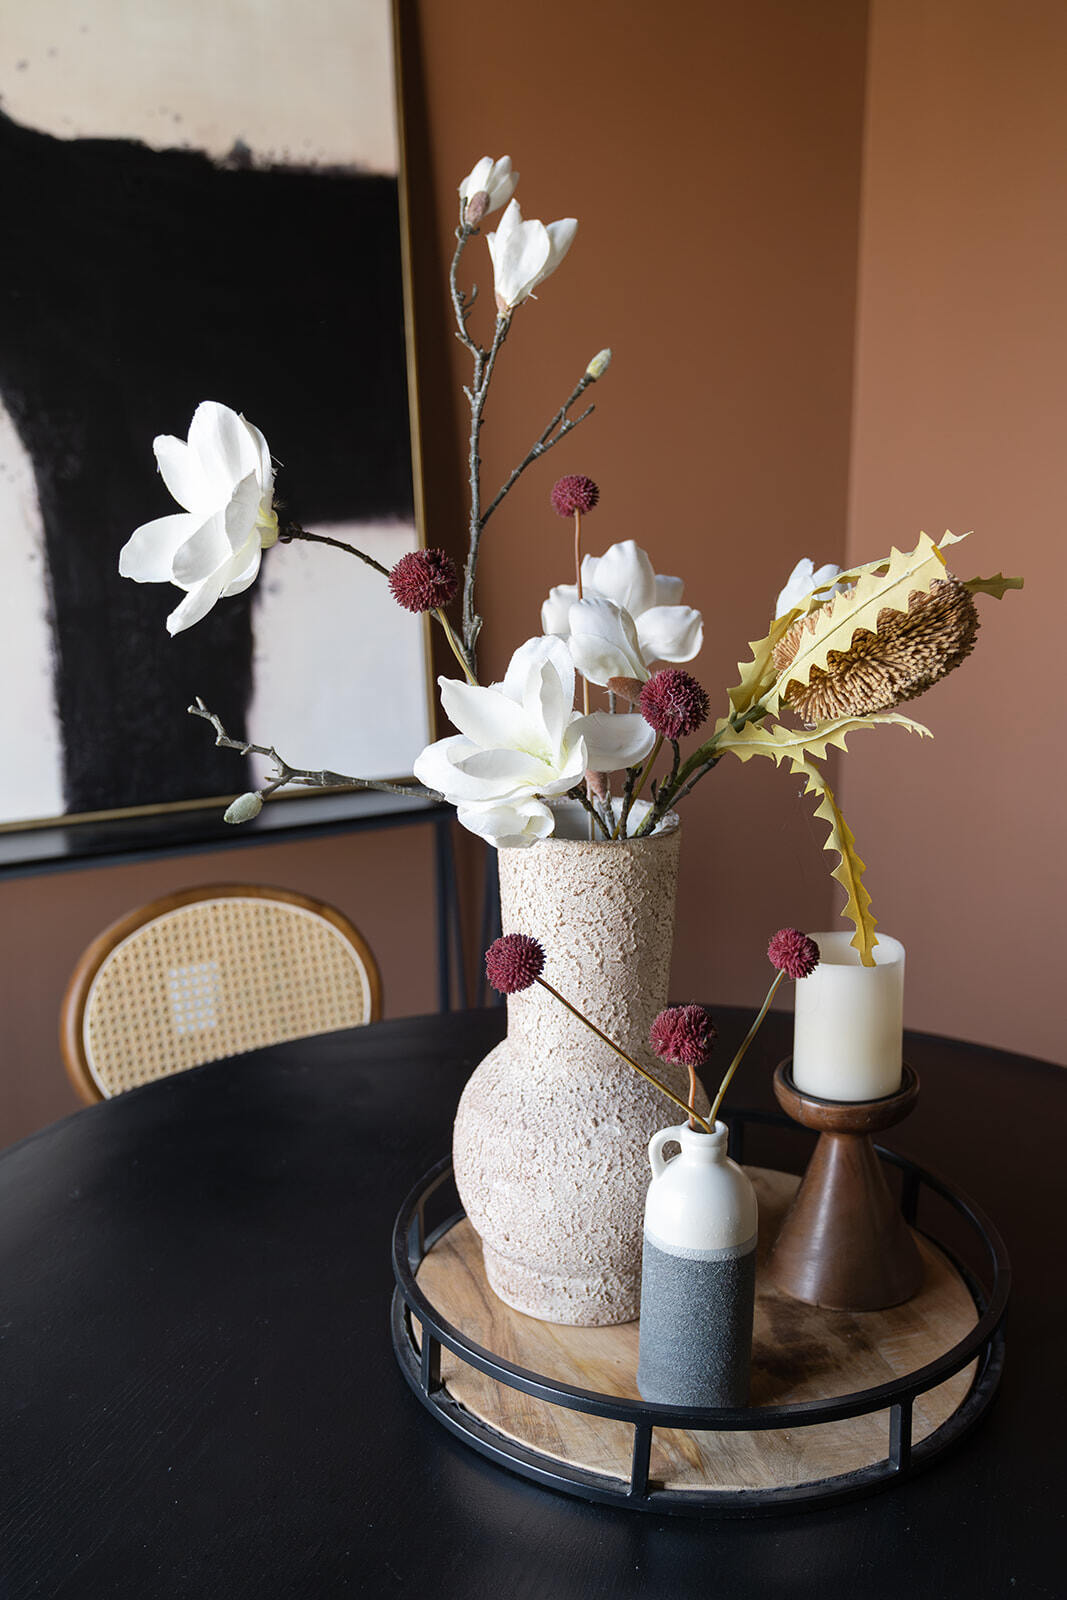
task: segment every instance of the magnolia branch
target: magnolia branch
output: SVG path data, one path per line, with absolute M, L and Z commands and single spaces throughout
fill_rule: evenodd
M 288 524 L 279 532 L 279 543 L 288 543 L 302 541 L 324 544 L 355 556 L 386 578 L 390 578 L 390 569 L 356 546 L 330 536 L 313 533 L 295 524 Z M 450 646 L 469 682 L 475 682 L 475 678 L 472 661 L 460 642 L 443 610 L 435 607 L 430 613 L 443 629 Z
M 569 797 L 577 801 L 589 815 L 592 826 L 598 826 L 605 839 L 610 840 L 612 836 L 604 820 L 587 795 L 584 785 L 579 784 L 567 792 Z
M 482 620 L 474 608 L 475 585 L 479 546 L 483 524 L 480 499 L 480 437 L 485 404 L 497 356 L 509 330 L 511 315 L 510 311 L 498 314 L 495 324 L 493 342 L 488 353 L 475 346 L 475 369 L 473 387 L 466 391 L 471 413 L 469 452 L 470 517 L 468 554 L 464 575 L 463 604 L 463 643 L 469 659 L 474 663 L 476 643 Z
M 421 785 L 400 785 L 381 780 L 370 780 L 323 769 L 318 770 L 295 768 L 283 760 L 273 746 L 267 747 L 247 741 L 235 739 L 228 735 L 219 717 L 208 709 L 200 696 L 187 709 L 189 714 L 209 722 L 215 730 L 217 747 L 232 749 L 245 756 L 253 753 L 269 759 L 275 766 L 277 776 L 264 786 L 263 794 L 268 794 L 287 784 L 317 788 L 351 787 L 378 790 L 406 797 L 440 800 L 442 795 Z
M 479 228 L 466 220 L 466 208 L 461 201 L 460 218 L 455 234 L 457 240 L 449 272 L 450 295 L 456 324 L 456 337 L 471 354 L 473 364 L 472 381 L 463 390 L 470 409 L 470 427 L 468 469 L 470 498 L 467 557 L 464 570 L 462 602 L 462 647 L 469 676 L 474 674 L 476 645 L 483 621 L 475 609 L 475 589 L 480 540 L 487 522 L 524 471 L 590 415 L 592 405 L 576 418 L 569 417 L 568 412 L 589 385 L 601 375 L 603 367 L 592 371 L 588 368 L 568 398 L 499 490 L 484 513 L 481 507 L 480 436 L 485 406 L 496 360 L 510 328 L 512 309 L 498 311 L 492 343 L 488 351 L 473 339 L 467 326 L 469 313 L 477 294 L 476 286 L 466 293 L 459 285 L 458 276 L 462 253 Z
M 555 415 L 538 439 L 501 487 L 481 518 L 481 528 L 484 528 L 489 519 L 523 472 L 536 460 L 557 444 L 591 414 L 595 408 L 592 404 L 576 418 L 568 418 L 567 413 L 589 385 L 596 380 L 586 372 L 565 403 Z M 558 426 L 559 432 L 552 436 Z
M 464 250 L 468 241 L 478 230 L 462 221 L 463 205 L 461 201 L 461 221 L 456 230 L 457 243 L 450 267 L 449 281 L 452 304 L 458 327 L 457 336 L 474 355 L 478 354 L 478 347 L 469 335 L 467 328 L 467 316 L 477 297 L 478 289 L 474 285 L 468 295 L 458 285 L 458 268 Z
M 289 524 L 279 531 L 278 543 L 289 543 L 299 541 L 320 543 L 352 554 L 384 576 L 389 577 L 389 569 L 367 553 L 355 546 L 327 535 L 313 533 L 294 524 Z

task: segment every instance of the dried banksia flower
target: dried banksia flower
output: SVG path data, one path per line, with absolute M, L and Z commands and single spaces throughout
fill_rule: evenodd
M 709 1013 L 702 1006 L 692 1004 L 665 1008 L 655 1019 L 650 1029 L 650 1045 L 657 1057 L 664 1062 L 695 1068 L 702 1066 L 708 1059 L 717 1031 Z
M 566 518 L 577 512 L 584 514 L 590 512 L 599 502 L 599 488 L 593 480 L 585 476 L 577 475 L 567 475 L 558 480 L 551 491 L 551 504 L 559 516 Z
M 675 741 L 692 734 L 706 721 L 710 708 L 709 697 L 700 683 L 686 670 L 671 667 L 659 670 L 649 678 L 642 688 L 638 702 L 641 713 L 657 734 L 666 739 Z
M 778 931 L 769 942 L 767 953 L 770 961 L 780 971 L 797 981 L 810 975 L 820 962 L 820 950 L 815 940 L 798 929 L 785 928 Z
M 886 607 L 878 615 L 876 632 L 857 630 L 847 651 L 829 651 L 826 670 L 812 668 L 807 686 L 789 679 L 783 698 L 808 724 L 842 716 L 864 716 L 888 710 L 921 694 L 961 663 L 972 649 L 980 622 L 974 600 L 966 586 L 951 575 L 934 581 L 929 591 L 911 594 L 906 613 Z M 805 637 L 837 602 L 832 600 L 794 624 L 774 648 L 774 666 L 780 675 L 788 671 Z
M 391 592 L 399 605 L 411 612 L 419 613 L 437 609 L 450 603 L 458 591 L 459 577 L 451 557 L 441 548 L 413 551 L 401 557 L 389 574 L 388 581 Z
M 527 989 L 541 976 L 545 962 L 545 953 L 539 942 L 531 936 L 518 933 L 504 935 L 494 941 L 486 951 L 485 959 L 488 981 L 497 992 L 507 995 Z

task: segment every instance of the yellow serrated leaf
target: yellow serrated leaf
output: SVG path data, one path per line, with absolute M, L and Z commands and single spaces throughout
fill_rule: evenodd
M 878 615 L 886 607 L 906 613 L 910 594 L 928 591 L 933 582 L 945 574 L 945 558 L 929 535 L 922 533 L 914 551 L 902 552 L 894 548 L 888 559 L 861 570 L 852 589 L 835 597 L 832 607 L 819 608 L 813 629 L 802 640 L 794 660 L 763 698 L 772 714 L 781 706 L 787 684 L 793 680 L 805 687 L 813 670 L 827 670 L 830 651 L 847 652 L 857 629 L 876 632 Z M 946 534 L 941 544 L 958 543 L 964 537 Z
M 846 735 L 854 730 L 884 724 L 900 726 L 923 737 L 931 737 L 929 728 L 897 713 L 881 715 L 832 719 L 811 730 L 794 730 L 779 724 L 764 725 L 746 724 L 740 730 L 724 729 L 716 748 L 730 751 L 743 762 L 758 754 L 773 760 L 777 766 L 788 759 L 791 772 L 805 776 L 807 794 L 819 793 L 822 797 L 814 815 L 831 826 L 823 848 L 838 853 L 839 861 L 831 874 L 846 890 L 846 902 L 842 914 L 854 924 L 853 946 L 859 950 L 862 964 L 873 965 L 876 919 L 870 909 L 870 896 L 863 883 L 865 865 L 855 849 L 855 841 L 823 773 L 810 763 L 824 757 L 829 746 L 846 750 Z
M 759 700 L 773 685 L 777 675 L 773 660 L 773 650 L 800 613 L 796 610 L 774 622 L 769 633 L 764 639 L 750 642 L 749 647 L 753 655 L 749 662 L 738 662 L 738 670 L 741 675 L 740 682 L 728 691 L 732 709 L 735 713 L 747 710 Z
M 816 768 L 804 765 L 807 794 L 818 793 L 822 796 L 814 814 L 816 818 L 827 822 L 831 827 L 823 848 L 838 853 L 839 861 L 831 875 L 845 888 L 847 900 L 841 914 L 852 922 L 855 930 L 851 943 L 859 952 L 862 965 L 874 966 L 873 949 L 878 942 L 875 930 L 877 920 L 870 909 L 871 898 L 863 882 L 865 864 L 856 851 L 854 838 L 822 773 Z
M 976 577 L 965 581 L 963 586 L 973 594 L 984 593 L 1001 600 L 1007 590 L 1018 590 L 1024 588 L 1024 580 L 1020 577 L 1005 577 L 1001 572 L 989 578 Z
M 740 729 L 724 728 L 716 743 L 716 750 L 731 750 L 743 763 L 755 755 L 767 756 L 779 764 L 788 758 L 794 765 L 794 770 L 803 770 L 807 759 L 825 759 L 828 746 L 847 751 L 846 737 L 854 730 L 882 725 L 896 725 L 923 738 L 933 736 L 925 725 L 897 713 L 865 716 L 843 717 L 822 722 L 813 729 L 793 729 L 779 723 L 746 724 Z

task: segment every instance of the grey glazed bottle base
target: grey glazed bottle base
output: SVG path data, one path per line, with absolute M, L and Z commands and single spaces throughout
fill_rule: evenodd
M 644 1399 L 658 1404 L 710 1407 L 746 1406 L 749 1397 L 756 1259 L 755 1240 L 745 1253 L 726 1253 L 719 1259 L 703 1260 L 666 1251 L 645 1237 L 637 1388 Z

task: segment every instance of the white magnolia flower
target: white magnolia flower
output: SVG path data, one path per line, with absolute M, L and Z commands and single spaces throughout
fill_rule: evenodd
M 525 847 L 547 837 L 553 832 L 555 820 L 550 808 L 537 798 L 529 798 L 475 803 L 458 803 L 456 810 L 457 818 L 461 825 L 498 848 Z
M 460 183 L 458 193 L 464 207 L 465 216 L 472 210 L 471 203 L 479 194 L 484 194 L 487 200 L 477 209 L 477 217 L 472 216 L 468 220 L 477 221 L 504 205 L 510 200 L 519 180 L 519 174 L 512 171 L 510 156 L 505 156 L 496 161 L 486 155 L 478 161 L 473 169 Z
M 816 570 L 811 558 L 803 558 L 797 563 L 777 598 L 775 614 L 775 621 L 802 604 L 814 590 L 832 582 L 843 569 L 833 564 L 826 564 Z M 838 592 L 845 586 L 837 585 L 829 592 L 833 594 Z
M 579 713 L 573 709 L 574 668 L 568 649 L 558 638 L 542 637 L 529 640 L 514 653 L 503 681 L 486 688 L 447 678 L 439 679 L 443 709 L 460 732 L 428 746 L 414 762 L 415 777 L 456 805 L 459 822 L 498 845 L 529 844 L 553 831 L 552 814 L 542 798 L 562 794 L 581 781 L 587 769 L 613 771 L 640 761 L 649 752 L 655 736 L 643 718 L 635 714 Z
M 167 630 L 173 635 L 187 628 L 207 614 L 219 598 L 236 595 L 249 587 L 258 573 L 262 551 L 278 539 L 278 522 L 273 506 L 274 475 L 266 439 L 258 429 L 228 407 L 208 400 L 196 407 L 186 442 L 170 436 L 158 436 L 152 443 L 159 470 L 172 496 L 185 510 L 149 522 L 136 529 L 120 553 L 119 573 L 138 582 L 172 582 L 187 594 L 167 619 Z
M 537 220 L 524 221 L 517 201 L 511 199 L 496 231 L 486 236 L 494 271 L 496 303 L 501 312 L 509 311 L 526 299 L 537 285 L 558 267 L 573 242 L 578 224 L 574 218 L 561 219 L 546 225 Z
M 586 556 L 582 563 L 583 596 L 591 600 L 607 599 L 634 619 L 643 666 L 657 660 L 674 662 L 689 661 L 698 654 L 703 642 L 703 621 L 700 612 L 680 604 L 684 586 L 681 578 L 656 574 L 647 553 L 630 540 L 612 545 L 601 558 Z M 571 615 L 578 598 L 576 584 L 553 587 L 541 610 L 544 632 L 566 638 L 571 636 Z M 618 674 L 647 678 L 647 671 Z
M 571 605 L 568 615 L 570 652 L 575 666 L 588 682 L 605 687 L 612 677 L 634 678 L 642 682 L 647 680 L 649 673 L 643 659 L 635 624 L 630 614 L 611 601 L 599 598 L 584 598 Z

